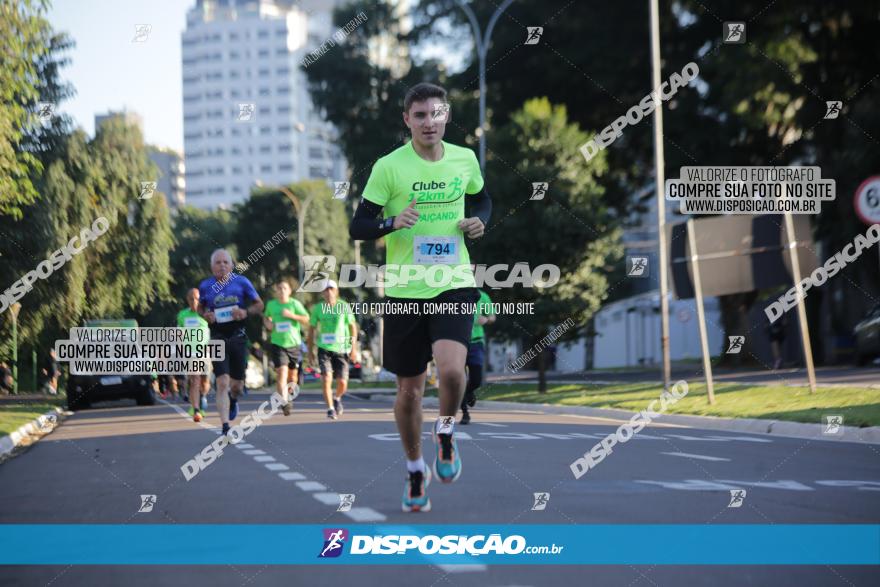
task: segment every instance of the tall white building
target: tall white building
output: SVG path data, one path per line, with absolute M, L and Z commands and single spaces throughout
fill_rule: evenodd
M 304 54 L 334 34 L 330 15 L 335 1 L 326 1 L 309 13 L 291 0 L 198 0 L 187 16 L 187 27 L 182 36 L 184 138 L 187 204 L 202 208 L 224 207 L 247 198 L 257 180 L 266 185 L 286 184 L 305 179 L 345 180 L 345 161 L 335 143 L 336 135 L 333 127 L 322 120 L 311 103 L 304 73 L 298 68 Z

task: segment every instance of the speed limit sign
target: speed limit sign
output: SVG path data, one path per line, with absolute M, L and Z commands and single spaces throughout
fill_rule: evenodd
M 863 182 L 857 189 L 855 193 L 854 204 L 855 210 L 860 219 L 864 222 L 869 225 L 880 223 L 880 175 L 870 177 Z

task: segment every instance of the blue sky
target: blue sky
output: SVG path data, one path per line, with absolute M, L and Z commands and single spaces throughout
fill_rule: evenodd
M 48 16 L 54 28 L 68 33 L 77 44 L 69 54 L 72 63 L 62 71 L 62 76 L 75 87 L 76 95 L 59 106 L 59 110 L 70 114 L 78 125 L 91 135 L 94 131 L 94 114 L 126 108 L 143 116 L 145 137 L 148 143 L 183 150 L 180 39 L 185 26 L 186 11 L 195 4 L 193 0 L 56 0 Z M 150 24 L 153 28 L 145 43 L 133 42 L 136 24 Z

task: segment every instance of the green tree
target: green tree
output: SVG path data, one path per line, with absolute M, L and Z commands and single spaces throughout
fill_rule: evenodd
M 141 180 L 155 175 L 139 130 L 112 120 L 102 127 L 90 142 L 82 131 L 75 131 L 61 144 L 55 159 L 48 163 L 36 186 L 41 196 L 40 204 L 25 207 L 22 221 L 13 221 L 11 217 L 0 217 L 0 231 L 7 236 L 0 247 L 3 263 L 0 269 L 6 287 L 36 266 L 102 216 L 109 221 L 109 229 L 45 279 L 37 280 L 33 289 L 21 298 L 20 343 L 45 348 L 56 338 L 88 318 L 115 317 L 139 317 L 170 296 L 169 253 L 172 243 L 168 208 L 162 196 L 139 200 Z M 4 325 L 4 334 L 8 334 L 8 320 Z
M 3 104 L 0 114 L 0 214 L 21 218 L 23 207 L 35 201 L 39 196 L 33 180 L 43 170 L 39 152 L 48 148 L 57 141 L 57 129 L 66 125 L 68 119 L 55 117 L 45 128 L 41 125 L 37 110 L 38 101 L 57 103 L 72 93 L 70 87 L 58 81 L 57 70 L 67 62 L 60 55 L 73 44 L 65 35 L 54 33 L 45 17 L 48 2 L 38 0 L 5 0 L 0 3 L 0 36 L 4 41 L 4 49 L 0 53 L 0 100 Z M 52 141 L 39 139 L 54 136 Z
M 294 288 L 298 287 L 298 222 L 294 205 L 281 191 L 268 187 L 254 189 L 250 198 L 237 207 L 236 214 L 238 225 L 234 239 L 241 257 L 237 260 L 249 263 L 248 274 L 258 287 L 264 287 L 266 296 L 271 296 L 270 287 L 282 278 L 290 279 Z M 312 180 L 293 183 L 286 188 L 304 205 L 309 201 L 305 219 L 304 242 L 304 255 L 326 254 L 335 256 L 339 263 L 348 263 L 353 261 L 351 241 L 348 236 L 348 215 L 342 201 L 333 199 L 333 191 L 325 181 Z M 247 261 L 247 256 L 261 250 L 266 254 L 252 263 Z M 280 244 L 271 243 L 271 238 L 283 231 L 283 239 Z
M 555 327 L 571 318 L 576 324 L 566 332 L 566 339 L 574 338 L 599 308 L 609 289 L 606 266 L 621 256 L 620 234 L 614 214 L 603 202 L 603 189 L 598 180 L 607 169 L 604 153 L 597 156 L 585 167 L 577 147 L 588 140 L 589 135 L 568 121 L 566 107 L 549 103 L 545 97 L 527 101 L 496 134 L 487 163 L 488 188 L 493 200 L 494 213 L 484 237 L 469 247 L 473 262 L 483 264 L 509 264 L 525 262 L 533 269 L 542 264 L 558 265 L 560 273 L 560 283 L 548 288 L 524 288 L 520 286 L 491 291 L 494 302 L 534 302 L 534 314 L 499 315 L 494 332 L 508 338 L 522 340 L 532 348 Z M 539 391 L 546 391 L 544 352 L 538 354 Z M 531 200 L 534 182 L 548 182 L 547 192 L 542 200 Z
M 210 256 L 213 251 L 220 248 L 230 248 L 233 255 L 238 256 L 234 241 L 234 237 L 237 225 L 234 214 L 228 210 L 204 210 L 185 205 L 177 211 L 173 218 L 173 230 L 176 242 L 170 256 L 171 272 L 173 280 L 172 289 L 175 307 L 182 306 L 186 292 L 199 284 L 210 275 Z

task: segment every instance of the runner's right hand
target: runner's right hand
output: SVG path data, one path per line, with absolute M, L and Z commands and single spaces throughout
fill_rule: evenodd
M 216 322 L 216 320 L 214 312 L 208 312 L 204 314 L 204 317 L 208 323 L 212 324 Z
M 420 215 L 418 211 L 415 208 L 417 200 L 414 196 L 409 205 L 394 218 L 393 229 L 410 228 L 416 224 Z

